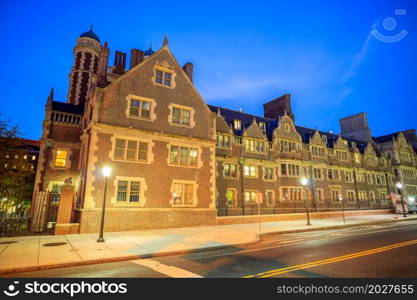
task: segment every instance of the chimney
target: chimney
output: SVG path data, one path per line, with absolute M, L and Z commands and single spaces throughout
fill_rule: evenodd
M 119 51 L 115 51 L 115 53 L 114 68 L 113 73 L 117 74 L 122 75 L 125 73 L 126 61 L 126 53 L 121 52 Z
M 144 59 L 144 52 L 138 49 L 131 49 L 130 65 L 130 69 L 131 69 L 142 62 Z
M 341 132 L 342 137 L 348 137 L 353 138 L 357 140 L 367 142 L 372 140 L 371 136 L 371 132 L 368 123 L 367 116 L 365 112 L 360 113 L 340 119 L 339 121 Z
M 189 62 L 187 62 L 182 68 L 185 72 L 191 81 L 192 83 L 193 81 L 193 64 Z
M 263 105 L 264 109 L 264 115 L 266 118 L 277 119 L 284 115 L 288 115 L 294 122 L 294 114 L 293 114 L 291 109 L 290 94 L 284 94 L 284 95 L 277 98 Z
M 105 42 L 103 47 L 102 45 L 99 56 L 99 63 L 97 77 L 97 85 L 100 87 L 105 86 L 107 82 L 107 78 L 108 60 L 110 52 L 110 49 L 108 48 L 108 44 L 109 43 Z

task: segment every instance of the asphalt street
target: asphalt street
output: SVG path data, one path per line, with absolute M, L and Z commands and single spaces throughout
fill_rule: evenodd
M 417 221 L 407 221 L 374 225 L 360 226 L 334 230 L 327 230 L 266 236 L 258 243 L 240 248 L 232 248 L 188 254 L 120 262 L 90 265 L 3 275 L 2 277 L 141 277 L 161 278 L 174 277 L 186 278 L 193 277 L 235 278 L 244 277 L 314 277 L 318 278 L 333 277 L 351 277 L 364 278 L 387 277 L 417 277 Z

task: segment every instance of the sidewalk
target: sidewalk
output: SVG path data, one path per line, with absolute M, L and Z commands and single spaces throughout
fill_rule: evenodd
M 201 251 L 209 249 L 228 247 L 237 247 L 244 244 L 253 243 L 259 240 L 260 235 L 276 233 L 283 233 L 325 229 L 395 221 L 409 220 L 417 220 L 417 215 L 409 215 L 405 220 L 401 215 L 395 220 L 393 214 L 353 216 L 347 218 L 344 225 L 341 218 L 317 219 L 311 219 L 312 226 L 306 226 L 305 220 L 286 221 L 262 223 L 260 234 L 258 223 L 227 225 L 136 231 L 104 233 L 105 243 L 97 243 L 98 234 L 83 234 L 59 236 L 46 236 L 6 237 L 0 238 L 0 274 L 50 268 L 80 265 L 143 258 Z

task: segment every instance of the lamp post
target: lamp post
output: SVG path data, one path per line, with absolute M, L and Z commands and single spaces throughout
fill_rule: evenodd
M 97 242 L 100 243 L 105 241 L 103 237 L 104 225 L 105 209 L 106 199 L 107 181 L 111 173 L 111 168 L 107 166 L 106 166 L 102 168 L 102 173 L 105 178 L 104 196 L 103 198 L 102 213 L 101 217 L 100 232 Z
M 341 201 L 341 205 L 343 218 L 343 222 L 345 223 L 345 219 L 344 206 L 344 202 L 343 197 L 340 193 L 339 195 L 339 201 Z
M 402 187 L 403 189 L 403 184 L 401 182 L 397 182 L 396 184 L 397 190 L 400 195 L 401 202 L 403 211 L 403 217 L 407 217 L 405 210 L 404 202 L 403 198 Z
M 306 201 L 307 196 L 306 193 L 305 189 L 303 189 L 304 193 L 304 204 L 306 211 L 307 220 L 307 224 L 305 225 L 309 226 L 311 225 L 310 220 L 308 207 Z M 302 186 L 305 187 L 307 186 L 309 182 L 307 178 L 302 178 L 301 181 Z

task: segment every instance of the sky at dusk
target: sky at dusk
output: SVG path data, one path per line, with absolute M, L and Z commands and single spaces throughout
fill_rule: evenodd
M 339 133 L 339 118 L 366 111 L 373 136 L 417 127 L 417 1 L 341 1 L 261 1 L 77 1 L 15 1 L 5 0 L 0 2 L 0 31 L 1 39 L 0 56 L 2 68 L 0 84 L 0 112 L 3 118 L 10 118 L 13 124 L 20 126 L 26 138 L 38 139 L 41 135 L 44 107 L 50 88 L 54 87 L 56 100 L 66 101 L 69 75 L 73 61 L 73 48 L 79 35 L 88 30 L 91 24 L 102 42 L 107 41 L 112 52 L 109 62 L 112 66 L 114 50 L 118 50 L 129 54 L 132 48 L 148 49 L 150 42 L 155 51 L 162 46 L 163 35 L 167 34 L 171 51 L 181 64 L 191 61 L 194 65 L 194 83 L 207 103 L 233 109 L 243 108 L 245 112 L 263 115 L 262 104 L 285 93 L 291 93 L 293 110 L 298 125 Z

